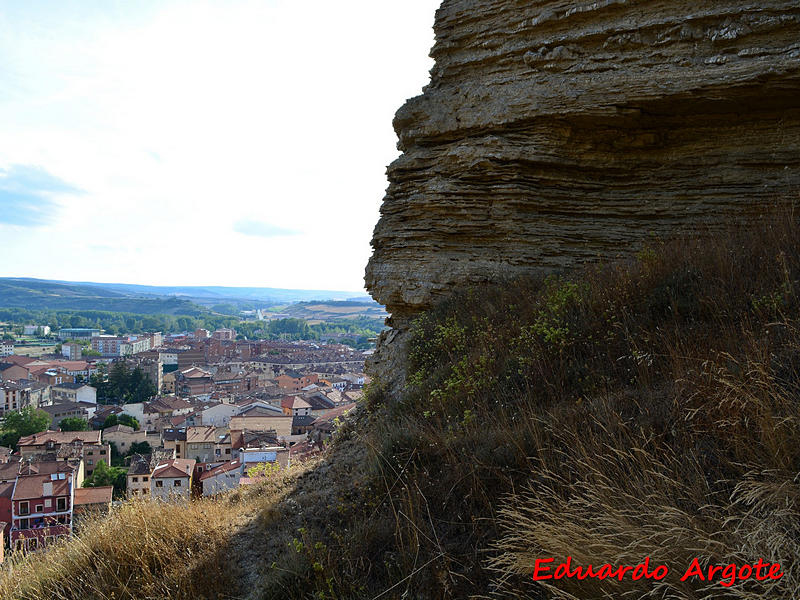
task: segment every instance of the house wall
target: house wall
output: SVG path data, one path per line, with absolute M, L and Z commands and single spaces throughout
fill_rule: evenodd
M 150 480 L 151 485 L 150 492 L 151 497 L 155 499 L 168 500 L 189 500 L 190 496 L 190 479 L 188 476 L 181 478 L 159 478 Z M 177 480 L 180 484 L 176 485 Z M 162 485 L 158 485 L 160 481 Z
M 226 472 L 203 480 L 203 496 L 208 496 L 220 493 L 238 487 L 243 471 L 243 466 L 235 470 Z
M 144 474 L 136 475 L 127 475 L 127 494 L 128 498 L 140 496 L 149 496 L 151 487 L 150 480 L 150 476 L 149 472 Z

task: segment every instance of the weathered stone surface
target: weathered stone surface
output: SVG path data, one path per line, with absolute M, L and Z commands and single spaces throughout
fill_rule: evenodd
M 436 15 L 431 84 L 399 110 L 394 121 L 403 155 L 388 168 L 390 184 L 372 240 L 374 252 L 366 271 L 367 288 L 395 317 L 395 326 L 403 330 L 406 319 L 460 286 L 506 274 L 564 267 L 637 249 L 650 234 L 664 235 L 729 221 L 731 217 L 757 211 L 760 205 L 800 191 L 800 2 L 778 0 L 627 0 L 577 1 L 445 0 Z

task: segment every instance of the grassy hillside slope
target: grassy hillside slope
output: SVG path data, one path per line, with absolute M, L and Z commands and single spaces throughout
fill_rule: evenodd
M 0 308 L 22 308 L 36 310 L 85 310 L 121 312 L 143 314 L 195 315 L 203 312 L 204 308 L 188 300 L 175 297 L 149 297 L 127 293 L 87 284 L 64 283 L 22 278 L 0 278 Z
M 374 384 L 363 409 L 343 427 L 324 460 L 258 491 L 220 501 L 222 508 L 153 509 L 152 526 L 124 538 L 132 508 L 122 509 L 95 534 L 13 567 L 0 576 L 0 597 L 7 598 L 410 598 L 740 598 L 796 598 L 800 580 L 800 228 L 794 219 L 763 219 L 729 235 L 654 245 L 629 263 L 596 267 L 568 276 L 512 280 L 462 293 L 416 321 L 408 357 L 409 382 L 401 398 L 389 398 Z M 568 557 L 578 564 L 635 564 L 647 557 L 672 569 L 663 582 L 561 579 L 546 587 L 531 580 L 536 557 Z M 696 580 L 678 581 L 694 556 L 709 564 L 781 562 L 785 576 L 774 582 L 738 582 L 729 588 Z M 211 534 L 194 525 L 201 510 L 207 510 Z M 82 571 L 102 551 L 103 567 Z M 214 529 L 235 514 L 243 523 Z M 19 583 L 29 576 L 33 564 L 35 584 Z M 209 582 L 203 573 L 220 573 Z

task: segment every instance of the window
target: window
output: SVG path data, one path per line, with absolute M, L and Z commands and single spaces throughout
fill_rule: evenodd
M 106 455 L 106 450 L 100 450 L 99 454 L 102 455 Z M 124 444 L 123 445 L 124 447 Z
M 132 482 L 138 482 L 138 477 L 132 477 Z
M 29 527 L 29 521 L 26 517 L 25 519 L 20 519 L 19 522 L 19 528 L 22 529 L 28 529 Z
M 147 482 L 149 479 L 149 477 L 147 476 L 145 476 L 141 479 L 145 482 Z
M 67 499 L 65 498 L 58 498 L 57 501 L 57 511 L 65 511 L 67 506 Z
M 45 508 L 51 508 L 52 506 L 52 501 L 49 497 L 48 499 L 45 499 L 44 504 Z
M 143 488 L 143 494 L 149 494 L 149 489 L 145 488 L 144 490 Z
M 94 460 L 90 459 L 87 461 L 88 465 L 93 465 L 93 461 Z
M 39 504 L 35 506 L 35 512 L 37 513 L 41 513 L 43 510 L 43 505 L 41 504 Z
M 26 515 L 30 513 L 29 504 L 29 502 L 25 501 L 19 503 L 19 514 L 22 515 Z
M 87 455 L 92 456 L 93 456 L 94 452 L 92 451 L 87 451 Z
M 163 487 L 163 482 L 162 480 L 158 480 L 155 482 L 155 486 L 158 487 Z
M 174 487 L 181 487 L 181 480 L 177 479 L 174 482 Z

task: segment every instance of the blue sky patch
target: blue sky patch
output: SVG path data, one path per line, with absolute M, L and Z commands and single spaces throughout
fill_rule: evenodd
M 5 169 L 0 169 L 0 223 L 30 227 L 45 225 L 55 220 L 59 206 L 53 199 L 54 194 L 80 194 L 81 190 L 52 175 L 40 167 L 24 165 L 13 165 Z

